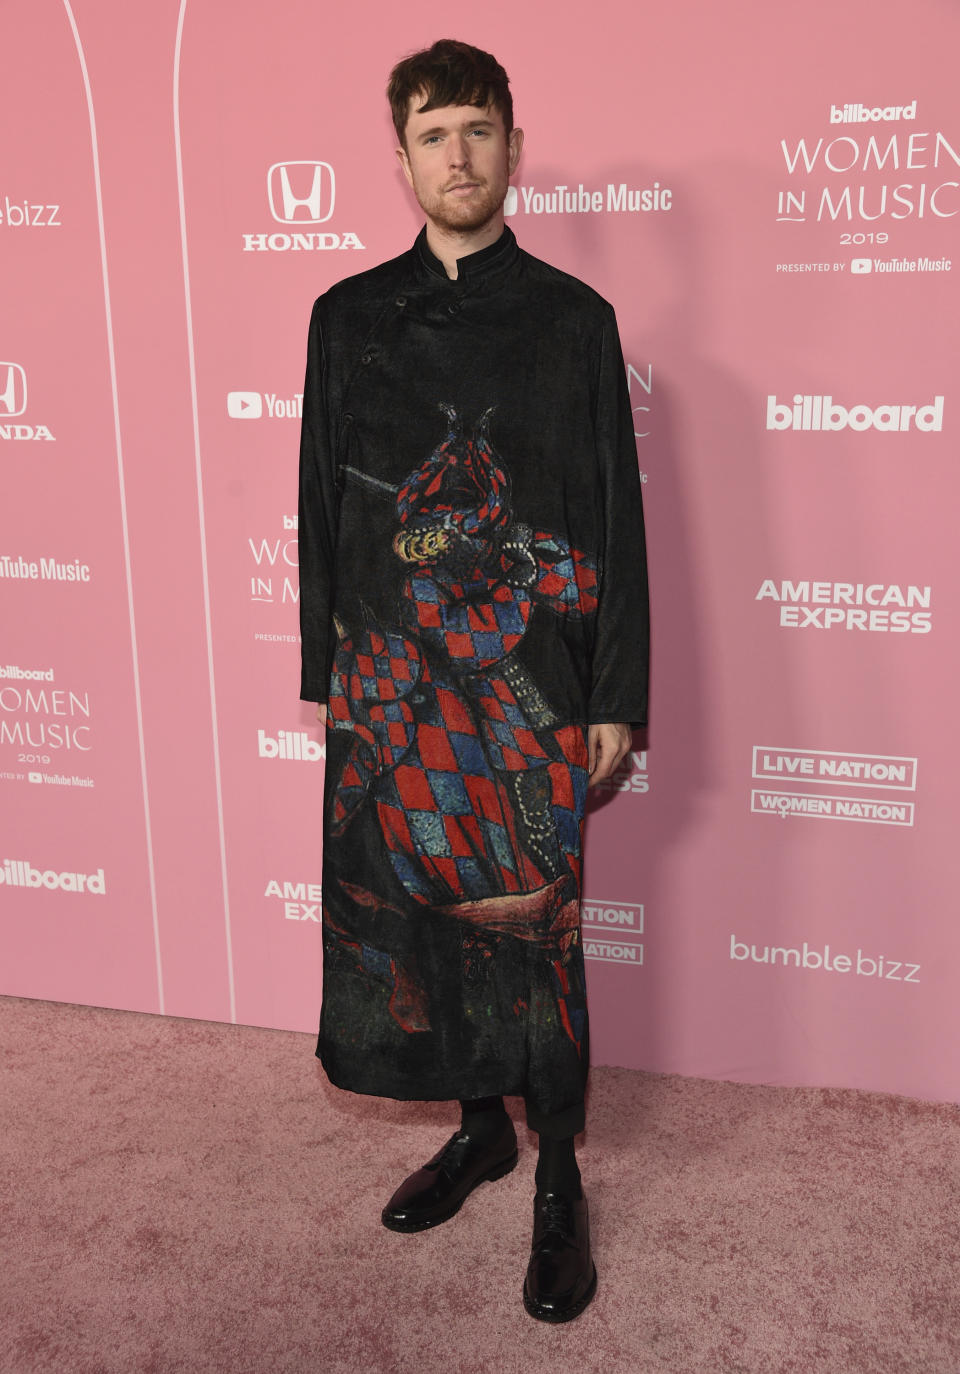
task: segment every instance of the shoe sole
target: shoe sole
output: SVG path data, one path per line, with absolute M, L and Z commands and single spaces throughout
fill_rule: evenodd
M 533 1317 L 539 1320 L 555 1324 L 566 1322 L 574 1319 L 580 1315 L 594 1297 L 597 1286 L 597 1272 L 594 1264 L 591 1282 L 583 1295 L 578 1302 L 569 1308 L 561 1310 L 544 1307 L 530 1299 L 524 1286 L 523 1301 L 526 1311 Z
M 443 1213 L 424 1220 L 401 1220 L 392 1218 L 385 1210 L 381 1215 L 382 1224 L 388 1229 L 400 1233 L 414 1233 L 430 1229 L 447 1221 L 457 1214 L 471 1193 L 482 1183 L 496 1181 L 513 1171 L 518 1162 L 519 1154 L 518 1148 L 506 1159 L 478 1177 L 466 1194 Z

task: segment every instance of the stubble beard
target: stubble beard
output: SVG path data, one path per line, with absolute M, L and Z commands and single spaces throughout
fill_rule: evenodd
M 469 201 L 460 203 L 450 200 L 443 192 L 426 200 L 418 197 L 421 208 L 434 225 L 448 232 L 468 233 L 480 230 L 492 220 L 504 203 L 506 187 L 500 195 L 488 185 L 483 185 L 479 195 Z

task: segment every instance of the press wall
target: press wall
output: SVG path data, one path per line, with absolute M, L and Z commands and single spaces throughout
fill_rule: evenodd
M 960 20 L 947 4 L 812 0 L 800 10 L 761 3 L 520 7 L 494 0 L 441 34 L 435 8 L 163 0 L 10 0 L 6 15 L 0 179 L 0 597 L 1 990 L 7 994 L 312 1031 L 319 1006 L 322 734 L 298 691 L 296 460 L 307 321 L 313 299 L 331 284 L 406 249 L 421 223 L 397 164 L 383 85 L 396 58 L 443 35 L 492 49 L 508 68 L 527 145 L 506 208 L 522 247 L 585 279 L 616 306 L 627 361 L 648 527 L 653 611 L 652 724 L 588 817 L 585 922 L 595 1062 L 747 1081 L 858 1086 L 954 1100 L 959 1081 L 956 787 L 957 580 L 955 556 L 960 115 L 955 69 Z

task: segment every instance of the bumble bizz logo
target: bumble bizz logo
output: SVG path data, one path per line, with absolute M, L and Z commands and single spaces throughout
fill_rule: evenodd
M 21 201 L 13 200 L 5 194 L 0 204 L 0 225 L 9 228 L 62 227 L 62 221 L 60 217 L 61 205 L 52 203 L 32 203 L 27 200 Z
M 327 251 L 341 249 L 363 250 L 365 246 L 354 232 L 322 228 L 332 219 L 336 200 L 336 183 L 333 165 L 317 160 L 293 160 L 271 164 L 267 173 L 267 200 L 270 216 L 284 229 L 242 234 L 243 252 Z
M 833 952 L 829 943 L 815 948 L 806 941 L 792 947 L 774 947 L 747 943 L 737 939 L 736 933 L 730 933 L 730 960 L 743 963 L 748 962 L 776 967 L 800 969 L 875 978 L 894 982 L 919 983 L 921 965 L 891 959 L 874 951 L 868 954 L 858 947 L 856 955 Z

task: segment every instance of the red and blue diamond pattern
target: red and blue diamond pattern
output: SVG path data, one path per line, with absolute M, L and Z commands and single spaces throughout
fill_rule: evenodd
M 434 680 L 428 719 L 419 725 L 415 742 L 401 764 L 374 783 L 378 813 L 395 872 L 416 902 L 435 905 L 529 890 L 546 881 L 543 872 L 525 851 L 518 837 L 513 805 L 493 770 L 474 716 L 453 685 Z
M 334 827 L 341 830 L 361 800 L 372 777 L 395 766 L 409 749 L 416 729 L 412 707 L 406 699 L 420 681 L 424 668 L 420 650 L 415 642 L 400 635 L 369 628 L 355 638 L 343 638 L 336 653 L 328 699 L 328 714 L 332 727 L 352 731 L 357 738 L 343 770 L 334 803 Z
M 434 570 L 420 569 L 408 578 L 403 587 L 401 612 L 408 627 L 455 669 L 460 668 L 469 673 L 483 670 L 503 658 L 517 646 L 526 630 L 532 608 L 528 594 L 478 570 L 470 579 L 445 577 Z

